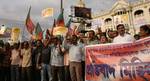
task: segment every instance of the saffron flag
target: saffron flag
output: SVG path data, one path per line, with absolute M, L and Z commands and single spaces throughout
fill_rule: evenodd
M 65 25 L 64 21 L 63 10 L 59 15 L 56 22 L 56 26 L 59 27 L 59 26 L 64 27 Z
M 39 23 L 37 23 L 35 31 L 36 39 L 40 39 L 41 40 L 43 36 L 43 32 Z
M 68 31 L 68 30 L 65 26 L 63 14 L 63 12 L 62 10 L 58 18 L 57 17 L 56 26 L 57 27 L 53 28 L 52 32 L 53 30 L 53 35 L 57 36 L 55 35 L 61 35 L 65 36 Z
M 32 34 L 34 30 L 35 26 L 30 17 L 30 14 L 31 8 L 30 6 L 28 13 L 25 24 L 29 33 Z
M 61 35 L 65 36 L 67 34 L 68 30 L 66 27 L 55 27 L 53 31 L 53 34 L 54 36 Z
M 150 37 L 148 37 L 134 42 L 132 43 L 114 44 L 108 44 L 94 45 L 88 46 L 85 48 L 86 56 L 86 80 L 91 81 L 150 81 L 150 43 Z
M 47 17 L 53 16 L 53 8 L 47 8 L 43 10 L 42 13 L 42 17 L 46 18 Z

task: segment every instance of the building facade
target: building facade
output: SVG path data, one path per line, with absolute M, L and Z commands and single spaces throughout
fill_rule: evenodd
M 116 30 L 116 26 L 119 24 L 124 24 L 126 28 L 126 30 L 130 33 L 134 34 L 139 32 L 139 27 L 142 25 L 146 24 L 150 24 L 150 0 L 138 0 L 132 3 L 130 3 L 125 0 L 118 0 L 112 7 L 110 10 L 104 11 L 103 12 L 96 15 L 93 15 L 93 19 L 92 21 L 93 27 L 101 27 L 102 31 L 106 31 L 108 29 L 112 30 Z
M 26 29 L 25 25 L 23 21 L 12 20 L 6 19 L 0 19 L 0 26 L 5 25 L 7 29 L 8 30 L 6 30 L 4 35 L 0 35 L 0 40 L 9 41 L 11 40 L 12 30 L 12 28 L 16 27 L 20 29 L 21 30 L 20 33 L 20 38 L 19 36 L 20 41 L 24 41 L 29 39 L 30 36 Z M 10 34 L 9 32 L 10 30 Z M 6 34 L 6 35 L 5 36 L 5 34 Z

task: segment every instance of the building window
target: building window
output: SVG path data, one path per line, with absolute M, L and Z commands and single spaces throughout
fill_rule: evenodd
M 144 16 L 144 11 L 142 10 L 139 10 L 135 11 L 134 15 L 135 17 L 139 17 Z
M 112 23 L 112 19 L 110 18 L 106 18 L 108 19 L 105 19 L 104 23 L 107 24 L 111 24 Z

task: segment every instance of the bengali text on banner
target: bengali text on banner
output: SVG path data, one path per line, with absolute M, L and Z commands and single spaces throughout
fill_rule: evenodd
M 92 46 L 88 46 L 85 48 L 86 56 L 86 81 L 150 81 L 150 37 L 149 37 L 137 41 L 133 43 L 115 44 L 97 45 Z

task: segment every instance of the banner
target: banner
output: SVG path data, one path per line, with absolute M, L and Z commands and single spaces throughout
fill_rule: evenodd
M 150 81 L 150 37 L 147 38 L 143 39 L 142 39 L 133 43 L 115 44 L 98 45 L 92 46 L 87 46 L 86 49 L 86 81 Z
M 12 29 L 10 28 L 6 28 L 3 34 L 0 34 L 0 38 L 10 38 L 11 37 L 11 33 Z M 3 30 L 2 29 L 2 31 L 3 31 Z
M 0 29 L 0 34 L 4 34 L 4 33 L 6 29 L 6 27 L 5 26 L 1 26 Z
M 20 34 L 20 30 L 21 32 L 20 28 L 16 27 L 13 27 L 12 30 L 11 36 L 11 40 L 14 42 L 18 42 L 19 40 Z
M 53 16 L 53 8 L 47 8 L 43 10 L 42 11 L 42 17 L 46 18 L 47 17 Z

